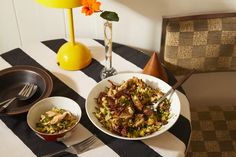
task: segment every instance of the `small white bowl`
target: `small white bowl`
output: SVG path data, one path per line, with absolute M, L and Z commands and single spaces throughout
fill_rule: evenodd
M 76 127 L 78 124 L 80 120 L 82 114 L 81 109 L 78 103 L 77 103 L 73 100 L 66 97 L 56 96 L 54 97 L 49 97 L 41 100 L 33 105 L 28 112 L 27 117 L 27 122 L 30 128 L 38 135 L 45 140 L 49 141 L 53 141 L 60 140 L 66 137 L 70 134 L 71 134 L 72 129 Z M 53 134 L 42 133 L 36 130 L 36 123 L 39 122 L 40 118 L 41 115 L 46 112 L 52 109 L 54 107 L 64 109 L 70 112 L 75 116 L 76 116 L 78 120 L 74 126 L 69 129 L 59 133 Z
M 100 92 L 104 91 L 105 87 L 110 87 L 111 85 L 108 80 L 110 80 L 116 84 L 121 84 L 121 83 L 130 79 L 135 76 L 142 80 L 147 84 L 153 88 L 157 88 L 161 89 L 162 92 L 166 93 L 171 87 L 165 82 L 155 77 L 149 75 L 138 73 L 123 73 L 108 78 L 103 80 L 96 85 L 90 92 L 86 100 L 86 102 L 85 106 L 86 112 L 91 122 L 99 129 L 103 132 L 109 135 L 120 139 L 131 140 L 141 140 L 150 138 L 161 134 L 168 130 L 177 120 L 180 114 L 180 101 L 178 96 L 175 91 L 170 99 L 171 104 L 170 107 L 170 117 L 167 124 L 162 126 L 159 130 L 147 136 L 134 138 L 123 137 L 116 134 L 110 131 L 104 127 L 102 125 L 95 116 L 94 113 L 96 110 L 95 108 L 97 105 L 95 98 L 97 98 Z

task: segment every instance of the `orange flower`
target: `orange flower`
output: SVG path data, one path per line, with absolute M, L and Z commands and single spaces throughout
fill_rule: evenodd
M 100 7 L 101 3 L 96 1 L 97 0 L 82 0 L 82 6 L 83 4 L 82 13 L 85 13 L 86 16 L 90 16 L 91 15 L 95 12 L 96 12 L 100 11 Z

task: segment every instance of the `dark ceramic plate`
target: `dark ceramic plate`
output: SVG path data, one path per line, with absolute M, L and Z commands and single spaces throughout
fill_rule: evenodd
M 37 84 L 38 88 L 36 92 L 30 99 L 23 101 L 24 100 L 19 100 L 17 99 L 12 102 L 8 108 L 4 110 L 1 114 L 10 115 L 14 115 L 26 112 L 30 109 L 31 106 L 40 100 L 46 97 L 50 96 L 53 86 L 53 82 L 49 74 L 43 70 L 32 66 L 20 65 L 21 66 L 16 66 L 9 68 L 0 71 L 0 102 L 13 97 L 17 95 L 17 94 L 22 88 L 26 83 L 32 83 Z

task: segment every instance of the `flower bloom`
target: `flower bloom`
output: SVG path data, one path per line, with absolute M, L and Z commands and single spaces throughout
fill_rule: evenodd
M 97 0 L 82 0 L 82 4 L 83 8 L 82 9 L 82 13 L 85 13 L 86 16 L 90 16 L 91 15 L 95 12 L 96 12 L 100 11 L 100 7 L 101 3 L 96 1 Z

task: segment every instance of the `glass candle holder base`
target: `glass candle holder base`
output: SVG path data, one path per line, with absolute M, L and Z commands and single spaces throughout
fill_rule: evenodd
M 108 69 L 105 67 L 104 67 L 101 72 L 100 75 L 101 79 L 105 79 L 106 78 L 117 74 L 116 68 L 115 70 L 113 67 Z

